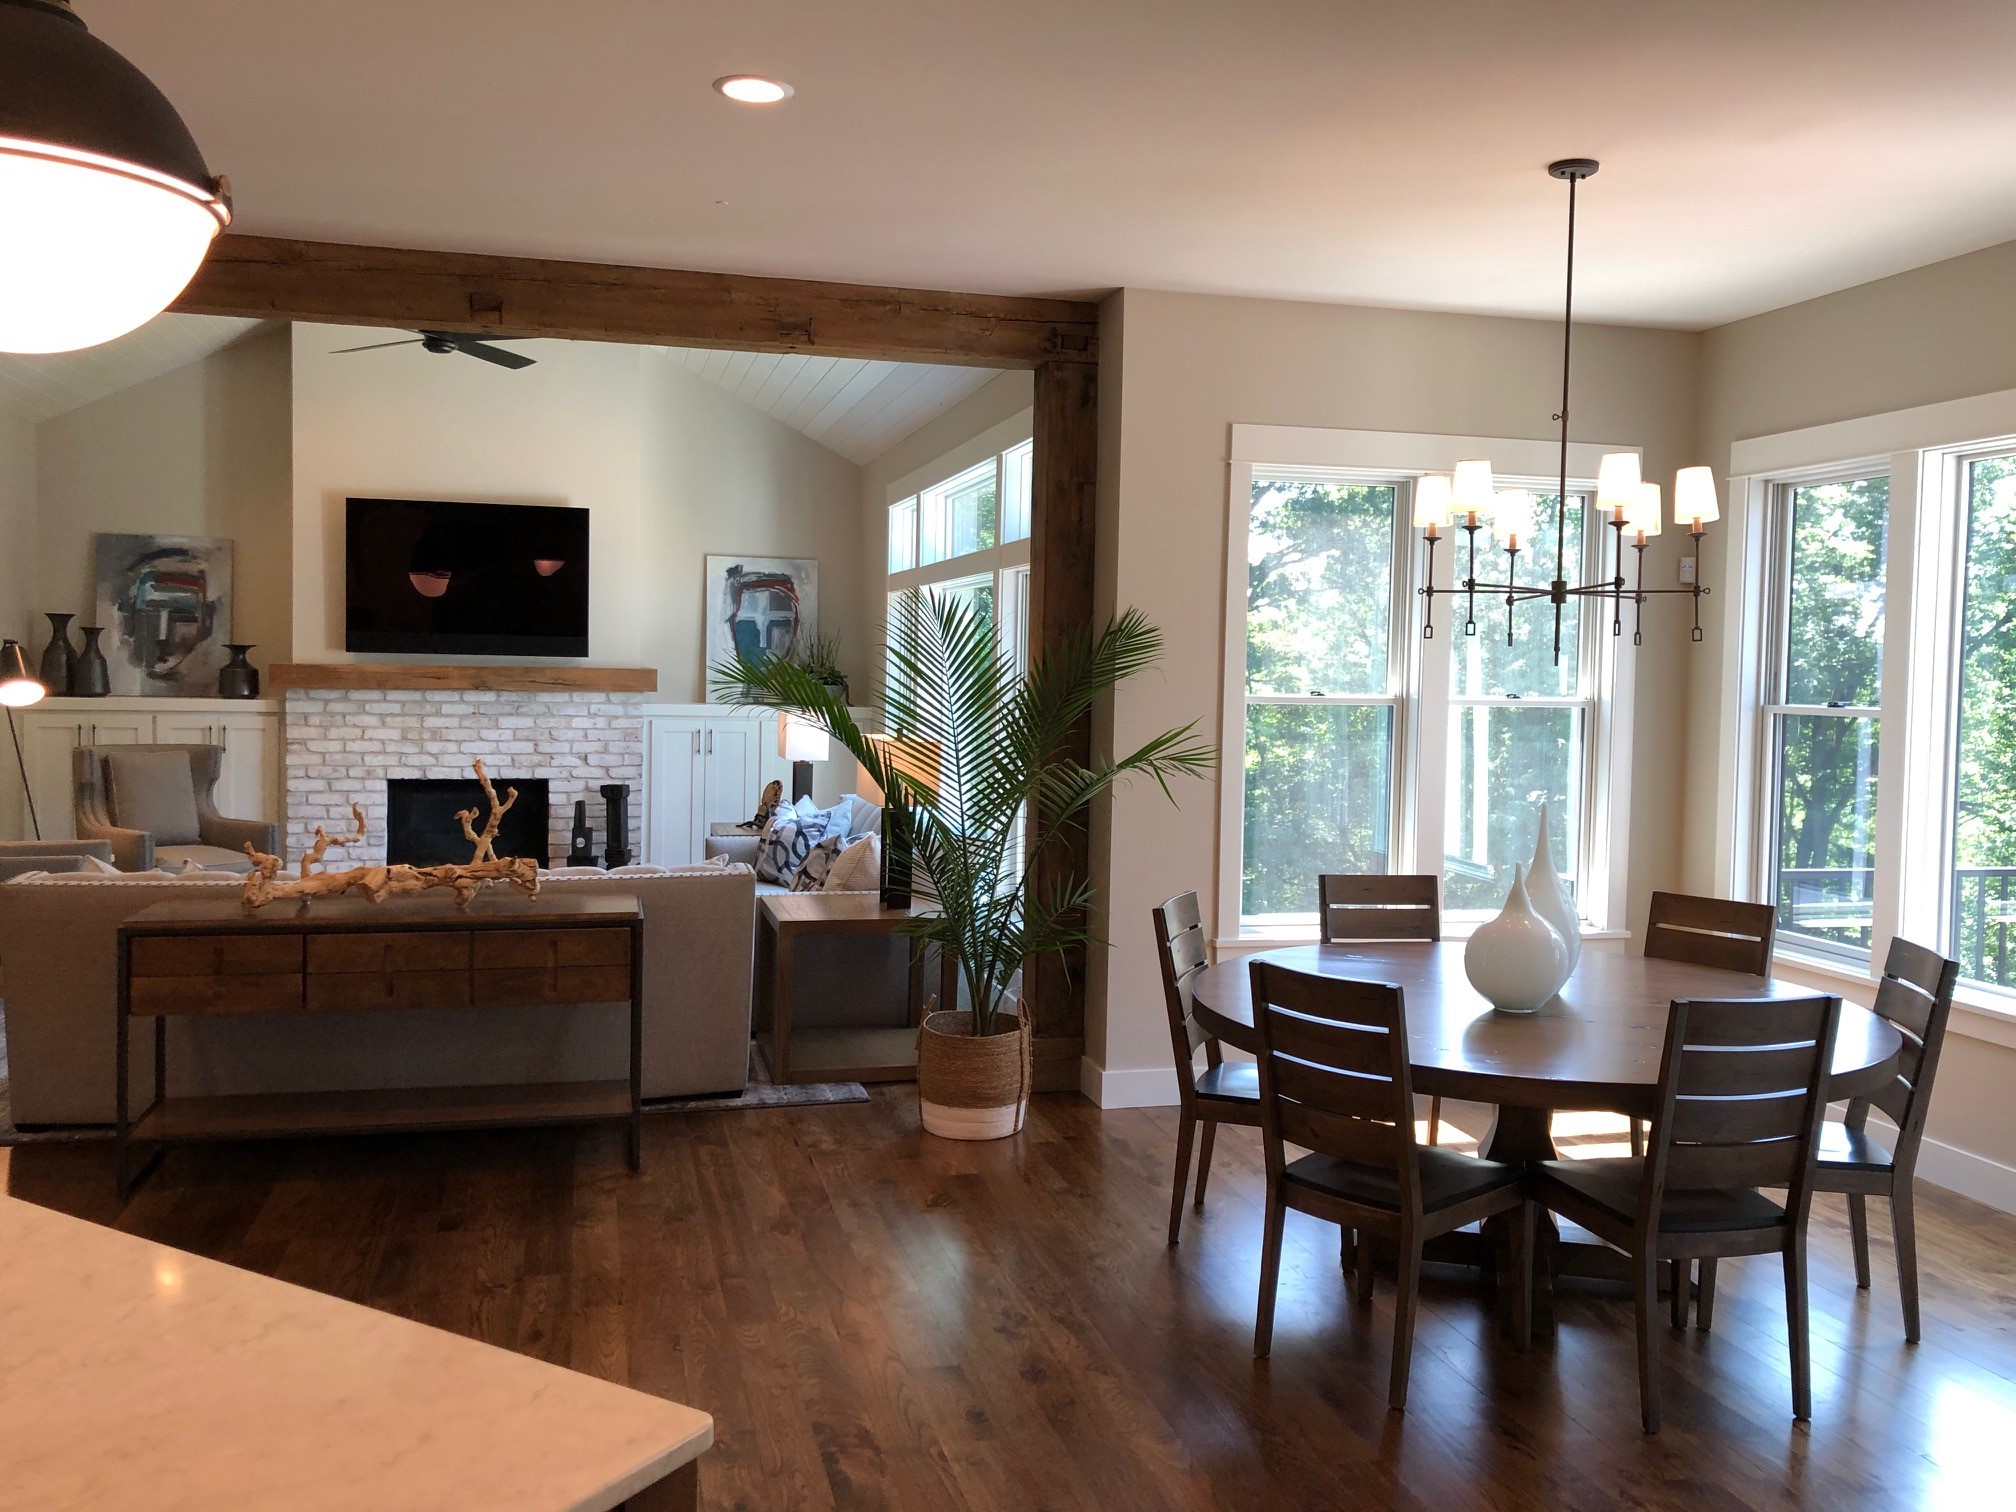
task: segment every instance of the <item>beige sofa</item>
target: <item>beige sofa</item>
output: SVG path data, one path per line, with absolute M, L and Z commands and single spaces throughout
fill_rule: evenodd
M 169 1090 L 183 1095 L 621 1078 L 628 1064 L 625 1003 L 562 1009 L 537 1007 L 359 1015 L 285 1015 L 169 1022 Z M 180 878 L 67 875 L 25 876 L 0 886 L 0 946 L 13 1116 L 20 1126 L 109 1123 L 115 1118 L 116 930 L 122 919 L 159 901 L 230 896 L 240 879 L 212 874 Z M 632 893 L 643 904 L 646 963 L 642 1084 L 646 1098 L 740 1092 L 747 1082 L 754 878 L 748 867 L 698 866 L 656 875 L 551 876 L 544 884 L 554 895 Z M 137 1088 L 152 1087 L 153 1023 L 142 1019 L 133 1038 L 131 1068 Z

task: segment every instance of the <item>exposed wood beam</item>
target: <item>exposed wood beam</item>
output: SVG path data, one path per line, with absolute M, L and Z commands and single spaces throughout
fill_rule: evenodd
M 173 309 L 187 313 L 777 352 L 1008 368 L 1097 363 L 1097 305 L 1075 301 L 914 290 L 612 265 L 330 244 L 233 234 L 223 236 Z

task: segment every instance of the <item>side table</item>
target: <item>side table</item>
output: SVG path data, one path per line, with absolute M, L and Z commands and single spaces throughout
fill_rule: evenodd
M 758 937 L 756 987 L 759 1003 L 768 1004 L 771 1026 L 768 1053 L 773 1079 L 780 1084 L 838 1081 L 891 1082 L 915 1080 L 917 1028 L 923 1012 L 925 967 L 921 958 L 911 961 L 906 1026 L 814 1028 L 795 1025 L 795 943 L 806 935 L 896 935 L 904 922 L 929 911 L 919 904 L 905 909 L 884 908 L 876 893 L 797 893 L 762 897 L 758 901 Z M 943 1004 L 957 1002 L 957 961 L 948 956 L 940 961 L 938 997 Z

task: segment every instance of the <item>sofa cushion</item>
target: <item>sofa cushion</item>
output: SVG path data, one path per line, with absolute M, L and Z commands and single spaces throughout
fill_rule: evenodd
M 201 841 L 190 758 L 182 752 L 146 751 L 113 751 L 106 754 L 107 783 L 113 819 L 119 827 L 151 834 L 157 846 L 193 846 Z
M 849 822 L 848 833 L 852 836 L 858 836 L 881 833 L 883 822 L 883 808 L 856 794 L 845 794 L 839 802 L 849 809 Z

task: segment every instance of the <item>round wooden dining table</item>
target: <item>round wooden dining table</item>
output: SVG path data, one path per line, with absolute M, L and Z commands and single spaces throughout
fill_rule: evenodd
M 1747 999 L 1810 996 L 1811 986 L 1596 947 L 1585 948 L 1572 976 L 1554 999 L 1532 1014 L 1501 1014 L 1476 992 L 1464 972 L 1462 941 L 1311 944 L 1270 951 L 1206 968 L 1194 981 L 1195 1017 L 1202 1028 L 1231 1046 L 1257 1052 L 1250 993 L 1250 961 L 1262 960 L 1321 976 L 1398 985 L 1404 993 L 1413 1081 L 1416 1093 L 1492 1105 L 1498 1113 L 1479 1150 L 1487 1158 L 1515 1162 L 1555 1159 L 1549 1116 L 1554 1111 L 1606 1111 L 1648 1118 L 1653 1114 L 1670 1003 L 1676 999 Z M 1863 1007 L 1843 1004 L 1827 1092 L 1830 1102 L 1872 1094 L 1889 1081 L 1902 1039 L 1897 1029 Z

